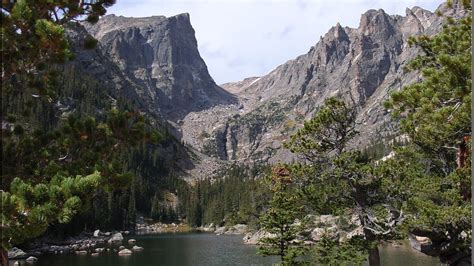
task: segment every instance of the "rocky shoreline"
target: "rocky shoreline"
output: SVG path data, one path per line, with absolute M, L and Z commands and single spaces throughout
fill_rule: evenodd
M 136 240 L 132 238 L 125 239 L 124 236 L 130 235 L 130 231 L 101 232 L 100 230 L 96 230 L 92 233 L 82 233 L 78 236 L 74 237 L 70 237 L 64 240 L 59 240 L 43 238 L 35 241 L 26 246 L 25 250 L 15 247 L 8 251 L 8 257 L 12 265 L 19 265 L 25 263 L 35 263 L 40 256 L 49 255 L 69 254 L 84 255 L 98 256 L 102 253 L 109 252 L 115 253 L 120 256 L 129 255 L 143 250 L 145 248 L 136 245 Z
M 23 250 L 15 247 L 8 252 L 8 256 L 13 265 L 19 265 L 23 263 L 33 263 L 41 256 L 45 255 L 68 254 L 98 256 L 103 253 L 114 253 L 120 256 L 126 256 L 143 250 L 143 247 L 138 246 L 136 240 L 132 238 L 132 234 L 136 235 L 170 233 L 202 232 L 213 233 L 217 235 L 243 235 L 243 243 L 251 245 L 258 245 L 263 238 L 273 236 L 263 230 L 251 230 L 247 224 L 238 224 L 230 226 L 218 226 L 211 224 L 195 228 L 183 223 L 176 224 L 176 223 L 167 224 L 161 223 L 147 223 L 142 220 L 136 224 L 136 225 L 134 232 L 126 231 L 103 232 L 99 230 L 92 232 L 85 232 L 75 237 L 71 237 L 61 241 L 43 238 L 31 243 Z M 302 232 L 295 240 L 295 242 L 307 245 L 313 245 L 324 236 L 328 236 L 341 242 L 345 241 L 357 235 L 363 235 L 363 231 L 356 215 L 352 215 L 349 219 L 330 215 L 322 215 L 320 216 L 311 216 L 307 217 L 309 221 L 308 229 Z M 421 243 L 423 239 L 415 239 Z M 413 248 L 416 249 L 411 242 Z
M 320 240 L 324 235 L 334 239 L 337 239 L 341 242 L 358 235 L 363 235 L 363 231 L 359 221 L 357 215 L 352 215 L 349 220 L 341 217 L 329 215 L 324 215 L 318 216 L 312 215 L 307 217 L 308 221 L 308 229 L 304 231 L 296 238 L 295 242 L 301 242 L 307 245 L 313 245 L 315 242 Z M 220 235 L 231 234 L 237 234 L 244 235 L 243 240 L 245 244 L 258 245 L 262 238 L 271 237 L 273 235 L 261 229 L 259 230 L 250 230 L 248 226 L 244 224 L 238 224 L 231 226 L 216 226 L 213 224 L 197 228 L 199 231 L 210 232 Z
M 307 229 L 300 234 L 294 241 L 296 243 L 301 243 L 304 245 L 313 245 L 324 236 L 343 242 L 348 240 L 356 236 L 363 236 L 363 229 L 357 215 L 353 214 L 348 219 L 341 217 L 329 215 L 320 215 L 322 216 L 311 215 L 306 217 L 309 221 Z M 232 226 L 224 226 L 218 227 L 211 223 L 210 225 L 199 227 L 199 231 L 215 233 L 217 235 L 239 234 L 243 235 L 243 243 L 250 245 L 259 245 L 262 238 L 272 237 L 272 234 L 261 229 L 257 230 L 251 230 L 246 224 L 239 224 Z M 382 242 L 396 248 L 406 244 L 414 250 L 424 253 L 423 250 L 429 248 L 430 244 L 429 238 L 410 235 L 406 240 Z
M 135 233 L 137 235 L 152 234 L 167 233 L 182 233 L 196 231 L 197 229 L 190 226 L 184 223 L 178 223 L 180 224 L 173 223 L 169 224 L 161 223 L 146 224 L 145 223 L 141 224 L 137 224 L 137 225 Z
M 139 217 L 133 231 L 101 231 L 98 229 L 92 232 L 84 232 L 74 237 L 70 237 L 62 240 L 45 237 L 36 240 L 28 244 L 22 249 L 15 247 L 8 252 L 8 257 L 10 261 L 10 265 L 21 265 L 25 263 L 31 264 L 36 262 L 39 257 L 46 255 L 52 255 L 69 254 L 98 256 L 103 253 L 114 253 L 120 256 L 132 255 L 133 253 L 142 251 L 143 247 L 136 245 L 137 241 L 131 237 L 135 235 L 170 233 L 182 233 L 196 231 L 200 231 L 199 228 L 194 228 L 184 223 L 175 224 L 153 223 L 150 221 L 145 221 L 144 217 Z

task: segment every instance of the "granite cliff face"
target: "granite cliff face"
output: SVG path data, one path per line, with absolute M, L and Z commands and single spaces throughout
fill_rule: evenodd
M 173 125 L 177 137 L 193 149 L 198 159 L 192 176 L 207 177 L 215 173 L 219 164 L 234 161 L 246 162 L 261 161 L 288 161 L 295 157 L 282 147 L 282 143 L 303 124 L 304 120 L 311 118 L 326 98 L 332 96 L 342 97 L 358 111 L 357 121 L 360 134 L 351 145 L 355 147 L 364 147 L 374 141 L 393 137 L 398 129 L 382 105 L 391 91 L 399 89 L 419 78 L 416 73 L 405 73 L 403 67 L 418 53 L 417 49 L 407 45 L 409 36 L 424 34 L 430 35 L 440 31 L 443 18 L 431 12 L 418 7 L 406 10 L 406 16 L 388 15 L 382 10 L 369 10 L 361 16 L 358 28 L 343 27 L 338 24 L 330 29 L 308 52 L 279 66 L 265 76 L 247 78 L 240 82 L 228 83 L 217 86 L 209 74 L 206 66 L 200 55 L 188 13 L 167 18 L 160 16 L 144 18 L 128 18 L 111 15 L 103 17 L 96 25 L 86 25 L 87 31 L 99 40 L 102 52 L 120 73 L 121 77 L 115 77 L 113 83 L 125 82 L 131 86 L 121 85 L 128 95 L 138 101 L 143 111 L 163 118 Z M 446 11 L 444 6 L 440 6 L 441 11 Z
M 137 92 L 141 101 L 145 103 L 149 112 L 154 112 L 171 121 L 177 121 L 192 111 L 200 111 L 218 104 L 229 104 L 236 102 L 236 98 L 231 94 L 217 86 L 209 74 L 206 66 L 199 54 L 197 44 L 188 14 L 181 14 L 169 18 L 158 16 L 143 18 L 128 18 L 120 16 L 110 15 L 104 17 L 96 24 L 92 25 L 86 24 L 86 28 L 91 35 L 98 39 L 105 52 L 122 71 L 126 78 L 138 85 L 141 89 Z
M 417 49 L 408 45 L 409 36 L 423 34 L 432 35 L 440 30 L 443 18 L 431 12 L 418 7 L 406 10 L 406 16 L 390 15 L 381 10 L 370 10 L 363 14 L 358 28 L 343 27 L 338 24 L 330 29 L 308 52 L 279 66 L 265 76 L 248 78 L 240 82 L 223 84 L 222 87 L 238 96 L 239 104 L 211 109 L 198 113 L 191 113 L 185 119 L 182 127 L 184 140 L 208 154 L 226 160 L 252 161 L 261 160 L 273 162 L 290 160 L 295 157 L 282 147 L 282 143 L 298 128 L 302 126 L 304 120 L 310 118 L 327 97 L 334 96 L 341 97 L 358 111 L 357 121 L 359 134 L 350 145 L 354 147 L 364 147 L 375 141 L 392 139 L 397 133 L 396 123 L 392 122 L 389 114 L 383 107 L 383 103 L 388 97 L 391 91 L 398 90 L 418 79 L 418 73 L 404 73 L 404 66 L 417 55 Z

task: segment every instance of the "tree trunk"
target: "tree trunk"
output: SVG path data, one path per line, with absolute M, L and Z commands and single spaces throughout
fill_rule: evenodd
M 467 157 L 469 152 L 468 145 L 469 140 L 470 142 L 470 136 L 464 136 L 461 141 L 459 145 L 458 153 L 457 154 L 457 167 L 459 168 L 463 168 L 466 164 Z
M 7 250 L 6 250 L 3 248 L 1 248 L 1 266 L 8 266 L 8 254 Z
M 377 241 L 375 236 L 369 229 L 365 228 L 363 229 L 366 240 L 368 240 L 370 245 L 374 245 L 373 247 L 369 249 L 369 265 L 372 266 L 380 266 L 380 259 L 378 247 L 378 241 Z M 361 225 L 365 226 L 364 220 L 361 220 Z
M 369 265 L 372 266 L 380 266 L 380 260 L 379 251 L 377 246 L 376 246 L 369 250 Z

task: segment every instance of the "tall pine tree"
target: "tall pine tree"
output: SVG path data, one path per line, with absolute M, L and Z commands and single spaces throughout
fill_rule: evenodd
M 422 80 L 392 94 L 386 106 L 393 110 L 395 118 L 400 119 L 401 131 L 410 137 L 410 144 L 397 151 L 397 157 L 387 162 L 384 168 L 384 175 L 388 195 L 405 211 L 406 218 L 404 227 L 409 234 L 428 238 L 430 244 L 422 247 L 422 251 L 433 256 L 439 256 L 442 262 L 457 265 L 470 265 L 471 255 L 471 162 L 469 153 L 471 149 L 471 102 L 472 96 L 471 57 L 471 6 L 469 1 L 447 2 L 453 8 L 447 12 L 462 18 L 447 17 L 442 31 L 433 37 L 423 36 L 413 38 L 409 41 L 421 49 L 420 55 L 410 63 L 409 70 L 421 72 Z

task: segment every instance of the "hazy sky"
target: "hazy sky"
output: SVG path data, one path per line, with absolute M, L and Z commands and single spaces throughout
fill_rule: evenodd
M 207 65 L 211 75 L 218 84 L 233 81 L 237 81 L 247 77 L 264 75 L 285 62 L 307 52 L 328 30 L 338 22 L 343 26 L 358 27 L 361 14 L 370 9 L 383 9 L 386 13 L 404 15 L 406 7 L 420 6 L 431 11 L 435 10 L 444 0 L 119 0 L 109 9 L 108 14 L 112 14 L 134 17 L 143 17 L 155 15 L 172 16 L 181 13 L 189 12 L 192 25 L 195 30 L 200 53 Z

